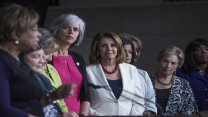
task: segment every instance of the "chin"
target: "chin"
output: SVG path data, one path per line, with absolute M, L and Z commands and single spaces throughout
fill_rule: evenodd
M 128 60 L 125 62 L 129 64 L 132 62 Z

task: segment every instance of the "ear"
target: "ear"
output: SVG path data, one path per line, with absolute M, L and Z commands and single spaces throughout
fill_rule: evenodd
M 18 40 L 19 42 L 19 38 L 20 34 L 16 32 L 18 31 L 15 30 L 13 31 L 12 31 L 11 35 L 11 39 L 15 40 L 14 41 Z

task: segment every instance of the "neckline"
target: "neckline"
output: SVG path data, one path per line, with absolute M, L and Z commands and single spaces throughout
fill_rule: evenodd
M 68 50 L 61 50 L 59 47 L 58 51 L 58 55 L 65 56 L 69 55 L 68 52 Z
M 113 74 L 117 71 L 118 67 L 118 64 L 116 64 L 115 68 L 111 71 L 109 71 L 103 67 L 102 63 L 101 66 L 104 72 L 108 74 Z
M 162 82 L 156 77 L 156 79 L 160 84 L 168 86 L 166 85 L 168 85 L 172 84 L 173 80 L 172 79 L 174 78 L 171 78 L 170 82 L 168 83 L 167 84 Z

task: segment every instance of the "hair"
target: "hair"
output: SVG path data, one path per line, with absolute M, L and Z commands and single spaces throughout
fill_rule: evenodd
M 79 34 L 76 40 L 72 45 L 73 46 L 77 46 L 82 42 L 84 38 L 85 28 L 85 23 L 81 18 L 76 15 L 72 14 L 66 14 L 62 15 L 53 20 L 51 24 L 50 25 L 49 29 L 53 36 L 56 38 L 58 37 L 58 33 L 60 26 L 61 25 L 65 23 L 69 25 L 73 25 L 72 26 L 76 24 L 79 24 Z
M 55 39 L 52 35 L 48 30 L 43 28 L 39 28 L 39 31 L 41 34 L 39 46 L 39 48 L 48 49 L 53 49 L 55 52 L 58 48 L 58 44 L 57 44 Z
M 137 37 L 131 34 L 126 33 L 122 33 L 118 35 L 120 36 L 118 37 L 122 37 L 133 41 L 134 43 L 135 41 L 138 46 L 139 52 L 143 47 L 143 42 Z
M 183 64 L 182 69 L 186 71 L 186 72 L 199 71 L 198 67 L 197 69 L 197 64 L 195 59 L 194 56 L 194 50 L 195 48 L 199 48 L 199 46 L 203 45 L 207 47 L 208 47 L 208 40 L 200 38 L 196 38 L 198 39 L 193 40 L 190 42 L 188 44 L 185 50 L 185 57 L 184 66 Z
M 89 58 L 89 60 L 91 64 L 95 64 L 100 63 L 99 47 L 99 44 L 102 39 L 106 37 L 110 38 L 115 42 L 118 52 L 117 50 L 116 63 L 118 64 L 124 62 L 125 55 L 124 54 L 123 46 L 121 40 L 118 35 L 112 32 L 100 32 L 102 33 L 97 33 L 94 37 L 92 41 L 90 53 Z
M 21 34 L 27 31 L 27 30 L 32 28 L 36 25 L 37 25 L 39 19 L 39 15 L 38 14 L 33 8 L 25 7 L 22 6 L 17 4 L 9 4 L 5 6 L 4 5 L 1 9 L 0 7 L 0 42 L 14 41 L 14 39 L 12 39 L 12 34 L 14 31 L 18 33 L 16 34 Z
M 169 46 L 171 47 L 164 48 L 159 54 L 157 58 L 157 60 L 158 62 L 164 58 L 165 57 L 172 55 L 176 55 L 178 58 L 178 65 L 180 68 L 183 64 L 184 60 L 184 54 L 182 50 L 183 49 L 178 48 L 180 47 L 173 46 Z
M 135 50 L 132 40 L 129 40 L 124 37 L 123 37 L 119 35 L 120 38 L 122 42 L 123 46 L 124 48 L 124 46 L 129 44 L 130 46 L 131 44 L 132 52 L 132 58 L 130 64 L 133 64 L 134 62 L 135 54 Z

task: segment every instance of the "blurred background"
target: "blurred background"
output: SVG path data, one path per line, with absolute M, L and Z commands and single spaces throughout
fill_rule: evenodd
M 159 51 L 168 46 L 173 45 L 180 47 L 184 50 L 188 42 L 196 38 L 204 38 L 208 39 L 208 0 L 0 0 L 1 3 L 15 2 L 26 6 L 30 5 L 36 8 L 39 13 L 41 17 L 39 24 L 42 27 L 48 28 L 51 21 L 56 17 L 62 14 L 67 13 L 72 13 L 77 15 L 81 17 L 86 23 L 86 30 L 85 39 L 82 44 L 78 47 L 73 48 L 73 50 L 80 53 L 84 57 L 86 64 L 90 64 L 88 59 L 91 41 L 94 35 L 99 32 L 109 31 L 117 33 L 129 33 L 134 35 L 138 37 L 143 41 L 144 45 L 143 50 L 142 48 L 141 58 L 138 63 L 141 68 L 147 70 L 150 74 L 154 73 L 157 68 L 157 63 L 156 59 Z

